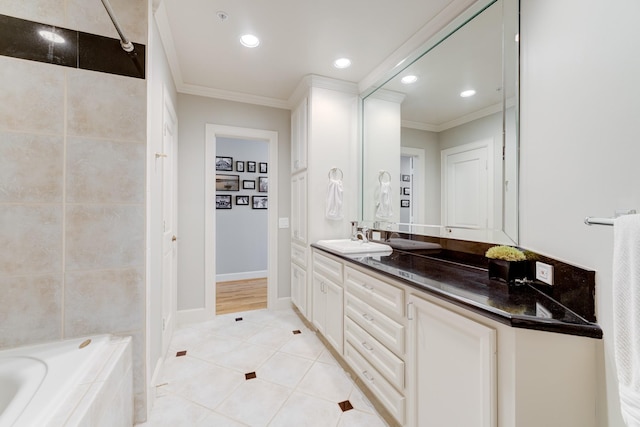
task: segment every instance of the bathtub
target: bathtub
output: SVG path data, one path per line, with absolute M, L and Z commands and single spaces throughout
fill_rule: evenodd
M 115 337 L 108 335 L 95 336 L 28 346 L 0 351 L 0 427 L 63 426 L 131 426 L 133 410 L 131 338 Z

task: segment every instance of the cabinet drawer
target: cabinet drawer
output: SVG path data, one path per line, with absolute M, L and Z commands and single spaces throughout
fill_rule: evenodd
M 389 382 L 400 390 L 404 389 L 404 383 L 405 365 L 403 361 L 397 357 L 390 351 L 365 331 L 349 318 L 345 316 L 345 335 L 348 342 L 358 349 L 362 356 L 382 374 Z
M 335 260 L 321 254 L 317 252 L 313 252 L 313 267 L 314 271 L 320 272 L 322 275 L 338 284 L 343 285 L 343 266 L 341 262 Z
M 401 394 L 370 364 L 366 360 L 350 343 L 346 343 L 345 348 L 345 358 L 361 379 L 370 389 L 401 425 L 404 425 L 405 419 L 405 397 Z
M 298 244 L 292 243 L 291 248 L 291 260 L 302 267 L 306 267 L 307 262 L 306 259 L 306 248 Z
M 348 267 L 345 267 L 345 284 L 347 291 L 356 295 L 361 299 L 370 305 L 392 316 L 403 317 L 405 308 L 404 301 L 404 290 Z
M 348 316 L 368 333 L 398 355 L 404 355 L 405 349 L 405 327 L 352 295 L 346 294 L 345 314 Z

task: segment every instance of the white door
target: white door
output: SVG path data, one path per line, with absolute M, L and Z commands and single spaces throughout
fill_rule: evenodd
M 468 229 L 482 229 L 491 228 L 489 222 L 492 217 L 493 193 L 492 141 L 488 140 L 478 143 L 468 144 L 442 151 L 442 178 L 443 182 L 442 201 L 444 225 L 448 227 Z
M 177 279 L 177 164 L 177 122 L 174 110 L 170 104 L 165 104 L 165 108 L 163 120 L 162 165 L 162 186 L 161 190 L 162 198 L 162 313 L 163 319 L 162 350 L 165 355 L 173 332 L 176 309 Z

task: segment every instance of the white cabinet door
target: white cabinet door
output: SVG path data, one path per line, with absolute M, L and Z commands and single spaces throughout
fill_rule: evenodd
M 344 332 L 343 325 L 343 288 L 340 286 L 328 280 L 325 287 L 326 304 L 325 319 L 325 337 L 341 355 L 343 352 L 343 336 Z
M 292 140 L 291 153 L 291 169 L 292 173 L 305 169 L 307 166 L 307 152 L 308 130 L 308 98 L 305 97 L 297 107 L 293 110 L 291 120 L 291 136 Z
M 312 322 L 321 334 L 326 336 L 325 329 L 326 307 L 325 287 L 327 280 L 316 272 L 314 270 L 312 285 Z
M 318 330 L 332 345 L 341 355 L 343 351 L 343 288 L 337 284 L 314 271 L 312 288 L 313 296 L 312 300 L 313 302 L 312 322 Z
M 304 316 L 307 317 L 307 294 L 306 271 L 297 265 L 293 263 L 291 265 L 291 300 Z
M 291 180 L 292 217 L 291 222 L 291 236 L 293 241 L 306 247 L 307 243 L 307 173 L 303 172 L 292 177 Z
M 495 427 L 497 423 L 496 384 L 496 330 L 492 329 L 411 294 L 408 299 L 408 336 L 407 371 L 408 427 L 437 426 Z

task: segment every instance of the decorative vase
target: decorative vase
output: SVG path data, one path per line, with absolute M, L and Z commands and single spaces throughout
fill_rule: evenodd
M 526 277 L 527 269 L 527 261 L 509 261 L 497 259 L 489 259 L 488 267 L 489 277 L 491 279 L 497 279 L 505 282 L 511 285 L 514 285 L 516 279 L 521 279 Z

